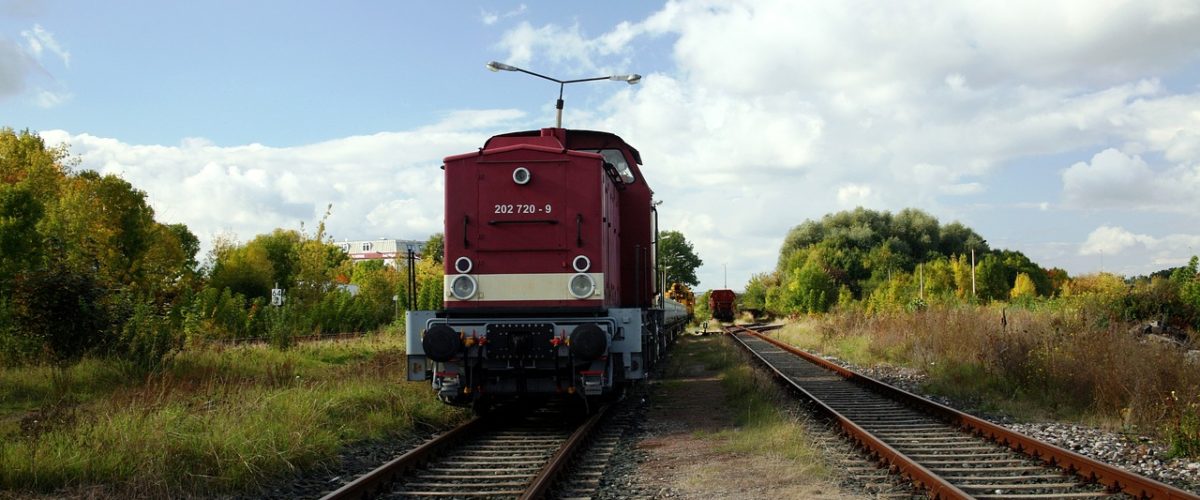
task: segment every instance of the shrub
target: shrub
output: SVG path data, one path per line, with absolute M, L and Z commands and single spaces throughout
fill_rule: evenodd
M 177 327 L 166 317 L 158 313 L 154 304 L 140 300 L 132 306 L 131 314 L 124 323 L 119 339 L 120 355 L 140 373 L 159 372 L 172 357 L 183 349 L 185 337 L 183 330 Z
M 111 317 L 104 303 L 105 293 L 92 275 L 77 271 L 65 266 L 51 266 L 43 269 L 23 273 L 15 279 L 11 300 L 11 331 L 28 342 L 39 344 L 48 356 L 59 362 L 68 362 L 82 357 L 85 353 L 110 344 Z

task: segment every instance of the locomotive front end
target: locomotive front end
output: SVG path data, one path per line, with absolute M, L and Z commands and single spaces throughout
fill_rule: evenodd
M 460 406 L 513 397 L 567 394 L 598 396 L 609 393 L 624 379 L 642 377 L 640 362 L 642 318 L 640 309 L 620 307 L 621 212 L 619 195 L 624 183 L 617 161 L 628 169 L 624 151 L 617 149 L 575 150 L 564 147 L 564 129 L 545 129 L 537 136 L 495 137 L 479 152 L 446 158 L 444 166 L 446 183 L 444 308 L 439 311 L 411 311 L 407 318 L 410 381 L 430 378 L 442 401 Z

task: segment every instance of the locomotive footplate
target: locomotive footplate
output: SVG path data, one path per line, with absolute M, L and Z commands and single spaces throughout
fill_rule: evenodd
M 521 324 L 512 323 L 508 324 L 490 324 L 486 326 L 487 354 L 489 359 L 513 360 L 518 359 L 554 359 L 558 349 L 552 341 L 554 337 L 554 325 L 547 323 L 537 323 Z

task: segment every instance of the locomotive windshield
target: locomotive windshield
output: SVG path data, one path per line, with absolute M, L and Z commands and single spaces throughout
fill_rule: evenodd
M 615 168 L 624 183 L 631 184 L 634 180 L 634 176 L 628 164 L 622 151 L 618 149 L 603 149 L 593 151 L 604 156 L 605 162 L 612 164 Z

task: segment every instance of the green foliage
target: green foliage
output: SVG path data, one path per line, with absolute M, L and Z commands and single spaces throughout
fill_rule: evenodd
M 167 316 L 158 313 L 153 303 L 145 301 L 138 301 L 133 304 L 130 316 L 124 322 L 117 342 L 123 358 L 135 368 L 138 373 L 148 373 L 160 371 L 177 354 L 183 349 L 185 337 L 182 329 L 172 323 Z
M 206 288 L 218 290 L 229 290 L 234 294 L 249 298 L 269 298 L 276 274 L 267 249 L 260 245 L 252 246 L 248 245 L 240 246 L 226 239 L 219 239 L 214 244 L 213 253 L 214 259 Z
M 36 232 L 37 225 L 44 213 L 42 203 L 26 188 L 16 185 L 0 184 L 0 291 L 6 290 L 14 275 L 21 270 L 35 267 L 40 261 L 42 254 L 40 250 L 40 235 Z
M 809 220 L 793 228 L 785 238 L 776 272 L 780 282 L 777 287 L 768 286 L 761 294 L 768 309 L 777 314 L 824 312 L 834 303 L 847 307 L 855 300 L 862 300 L 870 310 L 920 309 L 931 302 L 951 302 L 959 300 L 1006 300 L 1018 274 L 1025 273 L 1033 282 L 1037 295 L 1045 296 L 1055 292 L 1048 274 L 1019 252 L 991 250 L 981 236 L 958 222 L 942 225 L 933 217 L 917 209 L 906 209 L 894 214 L 861 208 L 830 214 L 817 221 Z M 972 269 L 970 257 L 973 250 L 979 264 Z M 973 276 L 976 293 L 972 293 Z
M 1187 266 L 1175 270 L 1170 277 L 1170 282 L 1178 288 L 1178 295 L 1186 311 L 1181 311 L 1181 316 L 1196 329 L 1200 329 L 1200 257 L 1192 256 Z
M 442 263 L 444 258 L 445 249 L 444 234 L 439 232 L 430 236 L 426 243 L 421 256 L 426 259 L 432 260 L 438 263 Z
M 18 133 L 0 128 L 0 294 L 7 298 L 0 302 L 0 354 L 9 361 L 20 359 L 35 361 L 32 352 L 44 353 L 47 358 L 59 361 L 73 360 L 94 349 L 120 356 L 137 356 L 138 349 L 126 350 L 122 341 L 127 321 L 144 319 L 123 304 L 147 300 L 156 311 L 176 312 L 195 284 L 194 267 L 198 241 L 184 226 L 157 223 L 144 193 L 117 176 L 87 171 L 71 172 L 66 147 L 47 148 L 42 139 L 29 131 Z M 129 327 L 140 332 L 140 324 Z
M 262 496 L 262 490 L 301 471 L 333 462 L 343 447 L 365 440 L 411 439 L 432 429 L 444 428 L 466 419 L 466 412 L 448 409 L 422 384 L 397 384 L 404 376 L 402 337 L 381 336 L 352 341 L 306 343 L 286 351 L 250 346 L 191 350 L 180 354 L 164 372 L 130 380 L 119 361 L 89 357 L 67 369 L 56 383 L 53 369 L 42 365 L 0 370 L 0 488 L 10 497 L 62 496 L 62 492 L 81 489 L 96 497 L 167 498 Z M 24 428 L 17 423 L 25 416 L 34 416 Z M 65 405 L 56 403 L 65 397 L 73 403 Z
M 91 274 L 78 272 L 66 266 L 53 266 L 48 268 L 24 273 L 16 279 L 8 305 L 11 309 L 12 332 L 17 336 L 42 345 L 49 356 L 56 361 L 65 362 L 76 360 L 89 351 L 109 344 L 111 321 L 110 313 L 102 302 L 104 291 Z
M 739 297 L 740 305 L 740 310 L 754 310 L 765 311 L 767 291 L 771 286 L 777 286 L 777 280 L 774 276 L 764 273 L 752 275 L 743 292 Z
M 805 253 L 795 253 L 792 258 L 795 262 L 788 267 L 796 271 L 786 273 L 781 281 L 781 301 L 784 308 L 792 312 L 815 313 L 827 311 L 837 297 L 837 285 L 825 270 L 825 265 L 819 250 Z
M 270 233 L 257 236 L 245 245 L 246 252 L 260 253 L 270 264 L 271 275 L 270 280 L 272 287 L 277 283 L 280 288 L 289 289 L 295 285 L 298 260 L 297 252 L 303 239 L 302 235 L 297 231 L 277 228 Z
M 1176 391 L 1172 391 L 1168 403 L 1169 419 L 1165 431 L 1170 448 L 1169 455 L 1173 457 L 1200 457 L 1200 400 L 1186 401 L 1181 401 Z
M 711 290 L 707 290 L 696 297 L 696 302 L 693 313 L 696 320 L 698 322 L 706 321 L 711 319 L 712 315 L 711 309 L 709 307 L 709 299 L 711 295 Z
M 704 263 L 695 253 L 693 246 L 679 231 L 661 231 L 659 235 L 658 252 L 659 261 L 666 271 L 666 283 L 683 283 L 692 287 L 699 286 L 699 281 L 694 271 Z

